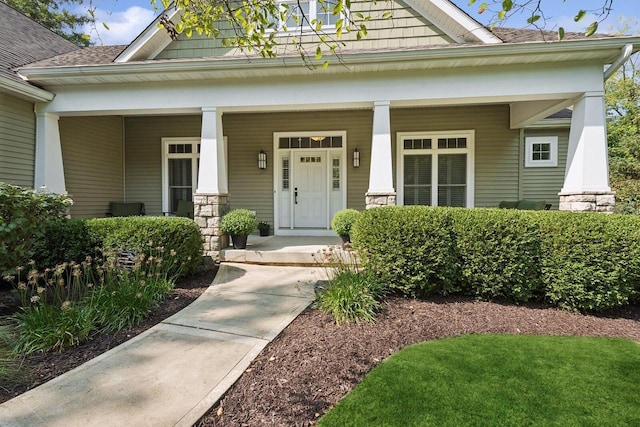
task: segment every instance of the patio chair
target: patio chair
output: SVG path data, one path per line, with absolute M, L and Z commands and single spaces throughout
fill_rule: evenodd
M 175 212 L 163 212 L 163 216 L 168 216 L 185 217 L 193 219 L 194 217 L 194 205 L 193 201 L 183 200 L 179 200 L 177 207 Z
M 145 216 L 145 207 L 144 203 L 140 202 L 130 202 L 126 203 L 120 202 L 109 202 L 109 210 L 105 216 L 112 217 Z
M 193 219 L 194 215 L 194 205 L 193 201 L 181 200 L 180 200 L 177 207 L 176 214 L 177 217 L 185 217 Z
M 550 210 L 552 205 L 547 203 L 543 200 L 532 200 L 522 199 L 524 200 L 510 201 L 501 201 L 498 206 L 499 208 L 506 209 L 533 210 Z

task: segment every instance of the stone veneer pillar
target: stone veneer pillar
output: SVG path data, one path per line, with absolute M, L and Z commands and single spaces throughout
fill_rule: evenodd
M 615 192 L 592 192 L 586 191 L 579 193 L 559 193 L 560 199 L 559 209 L 564 211 L 579 212 L 590 212 L 613 213 L 615 206 Z
M 194 195 L 194 219 L 200 228 L 204 243 L 204 258 L 214 262 L 220 261 L 220 251 L 224 248 L 228 246 L 228 237 L 221 232 L 220 227 L 220 218 L 229 211 L 229 194 L 204 194 L 200 193 Z
M 396 205 L 396 193 L 387 193 L 369 192 L 365 194 L 366 205 L 366 209 L 377 207 L 386 206 L 391 206 Z

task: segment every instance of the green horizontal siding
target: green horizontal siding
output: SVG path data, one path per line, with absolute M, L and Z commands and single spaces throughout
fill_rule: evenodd
M 196 116 L 172 116 L 138 117 L 125 118 L 125 175 L 126 179 L 125 190 L 127 202 L 144 202 L 147 215 L 162 215 L 162 145 L 161 141 L 163 137 L 199 137 L 201 133 L 201 116 Z
M 346 45 L 339 47 L 339 51 L 400 48 L 448 44 L 453 41 L 434 25 L 426 20 L 403 2 L 398 0 L 385 2 L 355 1 L 351 3 L 351 14 L 360 13 L 366 16 L 370 16 L 370 20 L 366 23 L 368 35 L 361 40 L 357 40 L 357 32 L 345 32 L 339 40 Z M 182 35 L 172 42 L 158 55 L 157 59 L 196 58 L 226 56 L 245 56 L 237 49 L 222 46 L 221 38 L 215 39 L 194 35 L 190 38 Z M 274 50 L 277 55 L 294 52 L 294 47 L 290 42 L 291 38 L 295 37 L 301 40 L 309 52 L 314 52 L 319 39 L 314 35 L 293 35 L 293 33 L 278 38 L 279 45 Z M 232 34 L 227 23 L 223 22 L 219 26 L 224 37 Z M 392 11 L 392 20 L 382 16 L 386 11 Z M 322 47 L 328 53 L 329 47 Z
M 122 118 L 118 116 L 108 117 L 78 117 L 72 118 L 62 117 L 59 121 L 60 134 L 66 185 L 67 191 L 74 201 L 71 211 L 73 217 L 89 218 L 105 216 L 110 201 L 124 201 L 124 185 L 122 135 Z
M 536 200 L 544 200 L 552 204 L 552 209 L 557 210 L 559 206 L 559 193 L 564 183 L 564 179 L 568 147 L 569 128 L 561 128 L 557 129 L 527 129 L 525 132 L 525 138 L 531 136 L 558 136 L 558 167 L 524 167 L 524 158 L 521 163 L 523 168 L 522 175 L 523 179 L 522 192 L 522 198 Z M 525 142 L 523 139 L 523 153 Z
M 32 188 L 34 184 L 35 158 L 35 135 L 36 123 L 33 104 L 0 92 L 0 182 L 4 182 L 25 187 Z

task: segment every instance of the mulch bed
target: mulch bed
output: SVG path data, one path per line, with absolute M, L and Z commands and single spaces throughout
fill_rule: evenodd
M 375 324 L 356 324 L 336 326 L 330 317 L 312 308 L 306 310 L 263 351 L 217 405 L 206 414 L 196 426 L 310 426 L 353 388 L 376 365 L 405 346 L 418 342 L 470 333 L 497 333 L 599 336 L 628 338 L 640 342 L 640 306 L 632 306 L 599 316 L 576 314 L 535 304 L 516 305 L 498 302 L 483 302 L 462 298 L 432 298 L 428 302 L 391 296 L 384 304 Z M 186 306 L 202 294 L 213 280 L 215 270 L 187 278 L 178 283 L 173 296 L 162 303 L 144 323 L 116 333 L 97 336 L 92 340 L 59 353 L 41 353 L 23 360 L 27 374 L 21 383 L 0 384 L 0 403 L 18 395 L 78 366 L 146 330 Z
M 145 331 L 188 305 L 200 296 L 212 282 L 217 270 L 210 270 L 179 280 L 176 285 L 172 295 L 151 311 L 150 316 L 141 323 L 130 328 L 113 333 L 98 335 L 92 339 L 77 346 L 65 349 L 60 352 L 47 352 L 35 354 L 26 358 L 21 362 L 24 369 L 24 377 L 18 382 L 0 383 L 0 403 L 4 402 L 52 379 L 74 368 Z M 4 302 L 9 298 L 8 290 L 4 290 Z
M 275 339 L 256 359 L 220 402 L 196 425 L 201 426 L 310 426 L 353 388 L 369 371 L 383 360 L 407 345 L 423 341 L 472 333 L 494 333 L 598 336 L 628 338 L 640 342 L 640 307 L 634 306 L 609 313 L 605 316 L 581 315 L 533 304 L 519 305 L 483 302 L 460 298 L 434 299 L 423 301 L 394 297 L 387 301 L 375 324 L 335 326 L 330 317 L 314 309 L 308 309 Z

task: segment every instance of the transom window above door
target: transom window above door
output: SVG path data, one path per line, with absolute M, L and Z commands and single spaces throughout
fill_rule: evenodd
M 278 140 L 278 148 L 282 149 L 299 148 L 342 148 L 343 144 L 343 136 L 326 136 L 318 134 L 317 136 L 302 136 L 280 137 Z
M 474 200 L 474 163 L 474 131 L 457 131 L 442 133 L 401 133 L 397 134 L 398 160 L 398 201 L 405 205 L 449 206 L 460 207 L 472 207 Z

